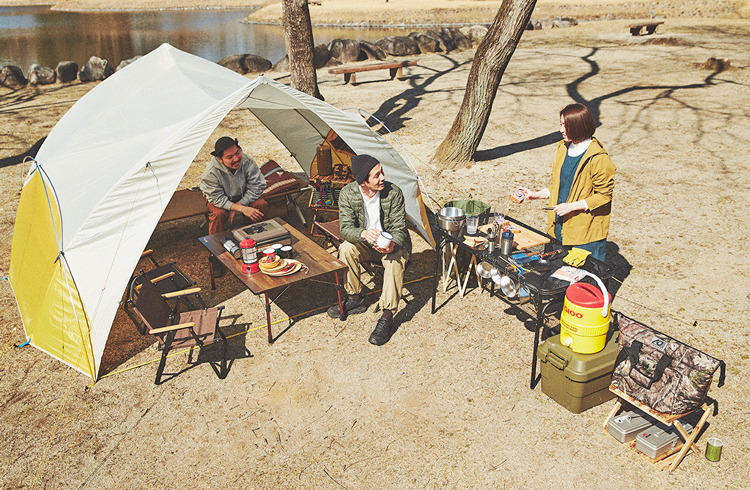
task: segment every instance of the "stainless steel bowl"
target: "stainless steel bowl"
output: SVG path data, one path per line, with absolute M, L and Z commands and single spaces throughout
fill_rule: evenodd
M 454 207 L 445 207 L 440 209 L 437 215 L 437 218 L 440 228 L 446 231 L 459 231 L 463 228 L 466 218 L 465 212 L 462 209 Z
M 494 268 L 493 265 L 487 262 L 481 262 L 477 268 L 479 276 L 485 279 L 490 279 L 492 276 L 492 272 Z

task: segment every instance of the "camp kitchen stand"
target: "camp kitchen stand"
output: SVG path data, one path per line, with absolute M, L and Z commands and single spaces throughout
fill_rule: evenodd
M 272 336 L 271 317 L 271 304 L 277 299 L 294 283 L 309 280 L 319 282 L 321 277 L 330 273 L 334 274 L 338 297 L 339 311 L 343 313 L 340 274 L 347 269 L 347 265 L 337 259 L 293 227 L 279 218 L 273 219 L 290 232 L 291 237 L 279 242 L 287 245 L 291 244 L 295 252 L 294 258 L 309 268 L 308 272 L 300 271 L 292 275 L 277 277 L 268 276 L 262 272 L 247 274 L 242 271 L 242 261 L 237 259 L 222 246 L 221 237 L 232 237 L 232 229 L 199 238 L 200 242 L 233 274 L 256 296 L 264 294 L 268 336 L 268 342 L 273 343 L 276 339 Z M 271 301 L 268 294 L 283 288 L 283 290 Z M 215 290 L 215 281 L 211 273 L 211 287 Z
M 557 240 L 507 215 L 505 219 L 520 228 L 548 238 L 549 242 L 545 247 L 550 250 L 560 250 L 564 252 L 557 255 L 550 261 L 550 270 L 542 273 L 528 272 L 523 274 L 521 284 L 528 290 L 534 306 L 535 322 L 530 383 L 530 388 L 534 389 L 541 378 L 537 374 L 537 350 L 540 342 L 549 337 L 551 328 L 545 326 L 545 317 L 551 314 L 557 306 L 561 308 L 569 282 L 551 277 L 552 273 L 566 264 L 562 260 L 570 247 L 565 247 Z M 492 254 L 468 245 L 463 237 L 455 238 L 437 226 L 433 226 L 433 232 L 436 239 L 436 250 L 434 268 L 432 303 L 431 314 L 436 312 L 436 298 L 441 266 L 445 268 L 443 257 L 443 250 L 448 247 L 451 257 L 450 267 L 455 271 L 459 289 L 459 293 L 463 294 L 469 274 L 476 273 L 481 289 L 485 289 L 484 282 L 475 270 L 482 261 L 488 262 L 510 277 L 518 284 L 518 274 L 507 268 L 507 263 L 499 251 L 499 244 Z M 582 269 L 599 276 L 607 286 L 614 272 L 613 268 L 598 260 L 588 257 Z M 465 250 L 471 257 L 463 284 L 461 284 L 461 274 L 455 260 L 455 255 L 459 249 Z M 509 304 L 516 304 L 500 293 L 495 293 L 494 284 L 490 279 L 491 284 L 490 293 Z M 480 214 L 480 228 L 494 218 L 491 213 Z

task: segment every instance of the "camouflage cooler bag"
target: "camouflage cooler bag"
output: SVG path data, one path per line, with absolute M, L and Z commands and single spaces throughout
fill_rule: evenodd
M 616 388 L 642 403 L 659 412 L 667 414 L 681 414 L 691 412 L 703 403 L 709 389 L 715 371 L 721 367 L 718 388 L 724 384 L 725 374 L 725 363 L 619 313 L 615 313 L 620 330 L 619 349 L 611 382 Z

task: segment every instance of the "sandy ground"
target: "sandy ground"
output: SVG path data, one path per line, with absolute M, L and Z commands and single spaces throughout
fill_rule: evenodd
M 506 196 L 516 185 L 543 188 L 548 182 L 560 108 L 573 101 L 585 102 L 598 116 L 597 134 L 618 167 L 609 252 L 621 282 L 612 307 L 727 361 L 727 385 L 710 391 L 721 407 L 698 443 L 702 451 L 708 436 L 720 436 L 725 445 L 720 464 L 690 454 L 673 475 L 658 471 L 601 431 L 612 401 L 575 416 L 529 383 L 532 336 L 528 311 L 474 290 L 460 299 L 454 287 L 437 295 L 439 311 L 430 315 L 432 251 L 416 236 L 413 263 L 406 276 L 409 303 L 396 316 L 401 326 L 389 343 L 379 349 L 366 343 L 377 316 L 371 311 L 342 323 L 328 318 L 323 309 L 334 301 L 335 291 L 322 286 L 296 288 L 272 307 L 277 332 L 285 328 L 287 315 L 297 319 L 273 346 L 266 343 L 261 303 L 231 277 L 220 278 L 217 290 L 210 292 L 198 219 L 158 226 L 150 244 L 162 260 L 177 260 L 199 283 L 209 304 L 225 304 L 233 363 L 227 379 L 219 381 L 205 362 L 154 387 L 155 363 L 120 372 L 158 357 L 150 341 L 140 339 L 124 313 L 117 316 L 101 369 L 111 374 L 86 391 L 87 378 L 33 348 L 13 348 L 25 339 L 8 282 L 0 282 L 0 438 L 0 488 L 254 488 L 353 489 L 454 488 L 741 489 L 749 483 L 746 392 L 750 369 L 750 252 L 746 244 L 750 133 L 750 25 L 749 21 L 669 19 L 656 36 L 631 38 L 623 21 L 587 23 L 576 28 L 525 33 L 500 86 L 486 133 L 472 167 L 435 176 L 426 165 L 459 107 L 474 51 L 421 56 L 404 81 L 391 81 L 378 72 L 358 76 L 359 85 L 346 86 L 322 69 L 318 74 L 321 92 L 335 107 L 359 107 L 385 122 L 423 177 L 433 200 L 478 198 L 536 227 L 545 226 L 541 203 L 511 205 Z M 13 226 L 23 169 L 16 158 L 45 136 L 70 106 L 94 86 L 75 84 L 0 92 L 1 269 L 7 273 Z M 246 113 L 232 112 L 214 134 L 236 134 L 256 159 L 275 158 L 289 170 L 300 170 L 270 134 Z M 183 187 L 195 186 L 209 151 L 206 145 L 183 180 Z M 729 58 L 734 69 L 715 74 L 698 66 L 711 56 Z M 172 370 L 187 368 L 187 353 L 169 360 Z M 214 357 L 208 349 L 196 357 L 202 361 Z

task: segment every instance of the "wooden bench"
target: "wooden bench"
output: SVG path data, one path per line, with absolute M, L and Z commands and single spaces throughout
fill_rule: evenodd
M 417 61 L 402 61 L 398 62 L 390 62 L 344 66 L 331 68 L 327 71 L 331 74 L 344 74 L 344 84 L 351 83 L 356 83 L 356 73 L 360 72 L 371 71 L 386 69 L 390 70 L 390 76 L 392 81 L 395 77 L 402 78 L 402 67 L 417 66 Z
M 641 34 L 642 28 L 646 27 L 646 34 L 653 34 L 656 30 L 659 25 L 664 24 L 664 21 L 645 21 L 640 23 L 631 24 L 627 26 L 633 36 L 638 36 Z
M 204 215 L 206 222 L 208 221 L 208 209 L 202 192 L 197 188 L 176 190 L 159 220 L 160 223 L 202 215 Z M 273 194 L 269 196 L 263 196 L 270 206 L 266 218 L 285 217 L 287 213 L 287 206 L 291 204 L 301 220 L 303 225 L 306 225 L 306 220 L 295 199 L 301 194 L 312 189 L 306 182 L 294 176 L 299 182 L 299 187 Z
M 198 188 L 192 189 L 184 189 L 176 191 L 173 195 L 159 220 L 160 223 L 186 218 L 199 215 L 204 215 L 208 220 L 208 209 L 202 193 Z

